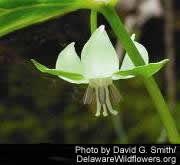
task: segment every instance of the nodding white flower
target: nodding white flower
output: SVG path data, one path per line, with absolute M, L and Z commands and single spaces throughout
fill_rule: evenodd
M 152 75 L 160 69 L 168 60 L 164 60 L 158 63 L 149 63 L 148 54 L 144 46 L 134 41 L 136 35 L 132 35 L 131 39 L 132 39 L 136 47 L 144 60 L 145 64 L 146 65 L 135 67 L 130 59 L 127 53 L 126 53 L 121 66 L 119 70 L 119 60 L 115 50 L 105 30 L 103 24 L 92 34 L 90 38 L 84 46 L 81 55 L 81 60 L 78 56 L 76 52 L 74 47 L 74 43 L 69 44 L 59 55 L 56 62 L 56 69 L 50 69 L 41 64 L 34 60 L 31 60 L 37 68 L 42 72 L 43 72 L 58 76 L 60 78 L 71 83 L 78 84 L 89 84 L 83 99 L 85 104 L 90 104 L 96 102 L 97 106 L 97 110 L 95 116 L 100 116 L 101 110 L 103 108 L 103 116 L 107 116 L 108 112 L 114 115 L 117 115 L 117 111 L 113 109 L 111 101 L 119 102 L 120 97 L 119 93 L 117 89 L 113 84 L 113 80 L 126 79 L 136 76 L 148 77 Z

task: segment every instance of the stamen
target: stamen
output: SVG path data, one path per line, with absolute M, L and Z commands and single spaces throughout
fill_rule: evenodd
M 95 116 L 98 117 L 100 116 L 101 106 L 99 99 L 98 88 L 95 88 L 96 95 L 97 109 Z
M 103 115 L 104 117 L 108 116 L 107 109 L 105 104 L 103 104 Z
M 100 87 L 98 88 L 99 90 L 99 100 L 101 104 L 105 104 L 106 98 L 105 88 L 104 87 Z
M 112 84 L 108 86 L 109 92 L 110 100 L 113 101 L 114 104 L 118 104 L 121 98 L 120 94 L 118 90 L 114 84 Z
M 86 104 L 91 104 L 95 102 L 95 92 L 93 87 L 92 89 L 89 85 L 88 88 L 86 90 L 85 94 L 83 98 L 83 103 Z
M 109 91 L 107 86 L 105 87 L 106 95 L 106 103 L 110 113 L 114 115 L 117 115 L 119 113 L 113 109 L 109 98 Z
M 111 104 L 110 99 L 111 99 L 116 102 L 119 102 L 120 96 L 117 89 L 116 88 L 112 83 L 112 78 L 110 77 L 107 78 L 103 78 L 91 79 L 89 81 L 89 86 L 84 97 L 84 103 L 88 103 L 88 104 L 92 103 L 94 98 L 96 98 L 97 108 L 97 110 L 95 116 L 99 117 L 101 112 L 101 106 L 103 109 L 103 116 L 108 116 L 108 114 L 107 110 L 109 110 L 110 113 L 114 115 L 116 115 L 119 113 L 113 109 Z

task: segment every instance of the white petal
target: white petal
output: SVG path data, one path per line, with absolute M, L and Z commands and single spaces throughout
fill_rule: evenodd
M 145 47 L 139 43 L 135 41 L 134 42 L 135 36 L 135 35 L 134 33 L 131 37 L 131 38 L 133 41 L 140 54 L 143 59 L 146 65 L 147 64 L 149 63 L 149 61 L 148 53 Z M 128 55 L 128 53 L 126 53 L 121 66 L 120 70 L 134 69 L 133 68 L 135 67 Z
M 65 47 L 64 50 L 61 51 L 57 59 L 56 64 L 56 69 L 57 69 L 67 72 L 82 74 L 82 65 L 80 59 L 77 54 L 75 50 L 74 45 L 75 43 L 74 42 Z M 72 83 L 78 83 L 76 84 L 83 83 L 87 83 L 87 80 L 79 81 L 78 82 L 73 80 L 68 79 L 61 76 L 58 76 L 61 78 Z
M 81 58 L 81 60 L 83 67 L 84 74 L 83 75 L 88 78 L 102 77 L 106 77 L 111 76 L 114 72 L 118 71 L 119 67 L 119 60 L 115 50 L 104 28 L 104 26 L 100 26 L 92 35 L 88 41 L 85 45 L 82 51 Z
M 77 54 L 75 50 L 74 45 L 75 43 L 74 42 L 65 47 L 64 50 L 61 51 L 57 59 L 56 64 L 56 69 L 64 70 L 64 71 L 68 72 L 72 72 L 81 74 L 82 72 L 82 66 L 80 60 L 80 59 Z

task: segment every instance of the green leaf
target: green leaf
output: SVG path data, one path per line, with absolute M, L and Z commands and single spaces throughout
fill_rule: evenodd
M 38 70 L 39 70 L 44 73 L 46 73 L 57 76 L 61 76 L 68 79 L 73 80 L 84 80 L 84 78 L 81 74 L 73 73 L 65 72 L 60 70 L 54 69 L 50 69 L 43 65 L 32 59 L 31 60 Z
M 8 33 L 27 26 L 33 24 L 47 20 L 54 17 L 61 16 L 69 12 L 75 11 L 76 10 L 80 8 L 80 0 L 0 0 L 0 36 L 2 36 Z
M 166 60 L 162 60 L 161 62 L 155 63 L 151 63 L 146 65 L 135 67 L 134 69 L 119 71 L 119 72 L 112 74 L 117 77 L 119 76 L 119 80 L 120 78 L 121 80 L 122 76 L 127 76 L 131 75 L 145 77 L 149 77 L 151 76 L 160 70 L 169 60 L 168 59 L 164 59 Z

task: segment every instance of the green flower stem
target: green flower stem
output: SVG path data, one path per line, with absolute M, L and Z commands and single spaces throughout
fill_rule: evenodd
M 97 11 L 95 10 L 91 10 L 90 20 L 91 34 L 97 29 Z
M 180 143 L 180 139 L 179 134 L 176 127 L 175 123 L 173 119 L 166 103 L 162 95 L 158 86 L 153 77 L 151 77 L 149 78 L 144 80 L 145 84 L 146 87 L 148 91 L 151 96 L 154 103 L 160 115 L 162 121 L 167 131 L 167 134 L 170 142 L 173 143 Z
M 158 86 L 153 77 L 149 77 L 151 78 L 145 78 L 144 81 L 146 87 L 158 111 L 162 121 L 166 129 L 169 140 L 172 143 L 180 143 L 180 137 L 178 132 L 174 121 L 168 108 L 167 104 L 166 104 Z M 119 17 L 114 9 L 108 6 L 106 6 L 102 8 L 101 7 L 100 11 L 105 17 L 112 27 L 115 33 L 128 53 L 131 59 L 135 66 L 143 65 L 145 63 L 144 62 L 135 46 L 126 30 L 125 30 L 124 26 L 119 18 Z
M 116 115 L 118 116 L 112 117 L 112 123 L 115 131 L 118 138 L 117 142 L 122 144 L 123 142 L 124 144 L 128 142 L 127 141 L 126 135 L 123 129 L 122 123 L 121 120 L 122 122 L 120 115 Z M 97 29 L 97 11 L 93 10 L 91 10 L 90 20 L 91 34 Z
M 122 144 L 127 144 L 128 142 L 127 136 L 124 130 L 122 123 L 121 114 L 119 115 L 114 116 L 110 119 L 112 119 L 113 126 L 117 136 L 118 137 L 117 142 L 117 143 Z

